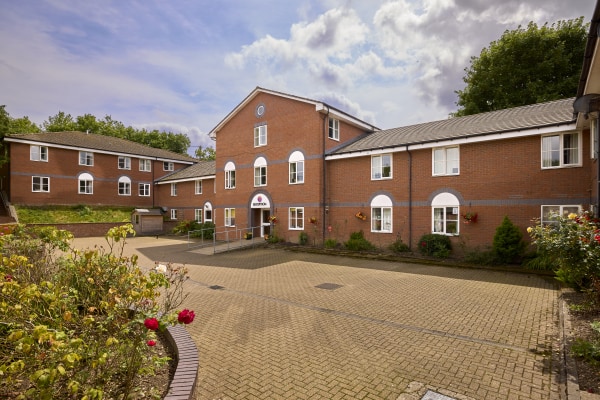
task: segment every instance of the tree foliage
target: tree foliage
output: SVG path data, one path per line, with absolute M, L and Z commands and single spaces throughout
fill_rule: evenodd
M 0 106 L 0 137 L 10 134 L 29 133 L 36 133 L 42 130 L 49 132 L 79 131 L 122 138 L 153 147 L 172 151 L 179 154 L 186 154 L 191 143 L 189 138 L 186 134 L 180 133 L 165 132 L 157 130 L 136 129 L 131 126 L 126 126 L 121 122 L 114 120 L 107 114 L 102 120 L 90 114 L 74 117 L 60 110 L 56 115 L 50 116 L 39 127 L 29 120 L 27 116 L 20 118 L 13 118 L 5 111 L 4 106 Z
M 214 148 L 210 147 L 203 148 L 202 146 L 199 146 L 196 151 L 194 156 L 200 160 L 207 161 L 215 160 L 216 158 L 216 152 Z
M 466 86 L 463 90 L 457 90 L 459 110 L 452 116 L 462 116 L 555 100 L 570 97 L 576 94 L 588 29 L 588 25 L 583 23 L 583 17 L 571 20 L 561 21 L 551 25 L 545 24 L 540 27 L 531 21 L 526 28 L 519 27 L 515 30 L 505 31 L 499 40 L 493 42 L 481 51 L 479 57 L 472 57 L 463 80 Z

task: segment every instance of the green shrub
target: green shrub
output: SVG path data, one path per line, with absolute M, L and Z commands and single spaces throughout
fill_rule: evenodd
M 302 245 L 306 245 L 308 241 L 308 234 L 305 232 L 303 231 L 299 233 L 299 244 Z
M 172 229 L 172 233 L 177 234 L 186 234 L 192 231 L 198 230 L 201 224 L 195 220 L 186 220 L 180 222 Z
M 198 238 L 209 239 L 213 239 L 215 228 L 214 223 L 210 222 L 200 223 L 195 220 L 191 220 L 189 221 L 181 221 L 173 228 L 172 232 L 175 234 L 180 234 L 185 235 L 190 234 L 191 237 Z
M 533 227 L 529 227 L 527 230 L 536 246 L 539 254 L 550 259 L 554 267 L 557 279 L 577 289 L 588 289 L 591 296 L 600 296 L 600 220 L 591 218 L 588 212 L 579 214 L 571 213 L 566 217 L 559 215 L 554 215 L 554 224 L 537 224 Z
M 571 347 L 571 351 L 574 356 L 583 358 L 584 359 L 592 364 L 596 365 L 600 364 L 600 324 L 599 320 L 594 322 L 590 323 L 593 333 L 593 337 L 590 341 L 579 338 L 575 340 Z
M 493 240 L 492 249 L 500 263 L 505 264 L 509 264 L 515 262 L 522 254 L 526 245 L 523 239 L 523 235 L 519 228 L 506 216 L 505 216 L 500 226 L 496 230 Z
M 446 258 L 450 255 L 451 247 L 451 243 L 449 237 L 445 235 L 437 234 L 424 234 L 419 240 L 419 250 L 422 254 L 439 258 Z
M 390 243 L 389 249 L 394 252 L 397 253 L 401 253 L 410 251 L 409 246 L 400 239 L 402 238 L 398 238 L 396 241 L 391 244 Z
M 337 243 L 338 244 L 336 239 L 328 238 L 330 239 L 326 239 L 324 243 L 324 247 L 327 248 L 331 249 L 337 247 Z
M 93 249 L 80 250 L 69 247 L 73 236 L 68 232 L 51 229 L 39 230 L 19 227 L 12 234 L 0 236 L 0 312 L 0 398 L 47 399 L 109 399 L 141 398 L 135 390 L 141 376 L 152 376 L 154 369 L 169 360 L 153 352 L 157 332 L 177 322 L 188 323 L 193 320 L 193 312 L 185 309 L 178 313 L 174 310 L 181 305 L 184 298 L 183 283 L 187 278 L 185 268 L 159 264 L 155 270 L 144 272 L 137 266 L 137 256 L 124 256 L 125 238 L 135 234 L 132 224 L 110 229 L 106 236 L 107 248 L 98 245 Z M 145 393 L 146 397 L 158 397 L 161 393 Z
M 364 234 L 362 230 L 360 231 L 351 233 L 350 238 L 347 242 L 343 243 L 348 250 L 355 251 L 372 251 L 376 249 L 374 245 L 364 238 Z
M 477 247 L 475 250 L 469 251 L 465 253 L 464 260 L 467 263 L 477 265 L 490 266 L 500 264 L 496 256 L 495 252 L 488 248 L 487 250 L 481 250 Z

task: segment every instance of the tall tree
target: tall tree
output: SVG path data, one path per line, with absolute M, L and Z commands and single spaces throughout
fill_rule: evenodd
M 457 91 L 459 110 L 452 116 L 461 116 L 554 100 L 575 96 L 581 71 L 581 64 L 584 54 L 588 24 L 583 24 L 583 17 L 576 19 L 558 22 L 549 26 L 545 23 L 541 28 L 531 21 L 525 29 L 519 26 L 516 30 L 505 31 L 499 40 L 493 42 L 481 51 L 480 57 L 472 57 L 463 80 L 466 84 L 466 88 Z
M 62 111 L 60 111 L 54 116 L 49 116 L 48 121 L 44 121 L 42 125 L 44 130 L 48 132 L 54 132 L 73 131 L 77 130 L 77 123 L 70 114 L 66 114 Z

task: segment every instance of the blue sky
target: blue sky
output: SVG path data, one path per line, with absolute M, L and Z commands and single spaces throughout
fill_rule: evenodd
M 0 14 L 0 100 L 12 117 L 28 116 L 33 122 L 40 124 L 60 111 L 76 116 L 88 113 L 101 118 L 107 115 L 128 125 L 186 133 L 194 146 L 212 146 L 207 133 L 257 86 L 326 102 L 382 128 L 389 128 L 446 118 L 449 113 L 456 110 L 456 91 L 465 87 L 462 78 L 470 59 L 504 32 L 533 21 L 539 24 L 583 16 L 589 22 L 596 0 L 507 0 L 503 1 L 481 0 L 310 0 L 130 1 L 21 0 L 4 2 Z

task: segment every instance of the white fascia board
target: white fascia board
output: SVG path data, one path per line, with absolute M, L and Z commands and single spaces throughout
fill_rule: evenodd
M 44 142 L 40 142 L 32 140 L 28 140 L 9 138 L 5 138 L 5 141 L 19 143 L 23 144 L 36 145 L 43 146 L 51 148 L 57 148 L 70 150 L 77 151 L 83 151 L 100 154 L 106 154 L 118 156 L 123 156 L 133 158 L 146 159 L 160 161 L 176 162 L 180 163 L 189 164 L 195 164 L 191 161 L 186 161 L 174 159 L 169 159 L 161 157 L 151 156 L 138 154 L 126 153 L 114 152 L 103 150 L 99 150 L 90 148 L 69 146 L 63 145 Z
M 377 129 L 373 126 L 360 120 L 350 116 L 335 109 L 330 108 L 323 103 L 316 103 L 315 107 L 316 111 L 325 114 L 331 115 L 340 120 L 346 121 L 350 124 L 365 130 L 370 131 L 376 131 Z
M 554 133 L 564 133 L 577 131 L 576 123 L 564 124 L 566 125 L 537 128 L 492 134 L 487 134 L 449 139 L 442 139 L 435 141 L 394 146 L 395 147 L 369 149 L 350 153 L 335 154 L 324 157 L 327 161 L 332 160 L 360 157 L 382 154 L 425 149 L 473 143 L 476 143 L 533 136 L 539 136 Z
M 208 134 L 212 140 L 216 140 L 217 132 L 243 108 L 260 93 L 264 93 L 269 94 L 275 96 L 302 102 L 310 104 L 316 104 L 315 101 L 308 99 L 266 89 L 257 87 L 237 106 L 222 120 L 220 121 L 218 125 L 213 128 Z
M 186 182 L 192 182 L 198 180 L 203 180 L 214 179 L 216 178 L 215 174 L 210 176 L 196 177 L 188 178 L 184 178 L 172 180 L 166 180 L 158 182 L 157 183 L 158 185 L 165 184 L 177 183 Z

